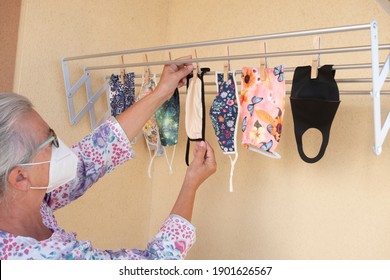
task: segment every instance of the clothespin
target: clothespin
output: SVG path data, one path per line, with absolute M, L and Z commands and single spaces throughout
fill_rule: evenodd
M 120 72 L 120 79 L 122 84 L 124 84 L 125 80 L 125 68 L 122 68 Z M 122 65 L 124 65 L 124 57 L 122 54 L 121 59 Z
M 230 60 L 228 59 L 226 63 L 224 65 L 224 81 L 227 81 L 228 79 L 228 74 L 230 70 Z M 227 54 L 228 58 L 230 56 L 229 51 L 229 46 L 227 46 Z
M 197 75 L 199 72 L 199 67 L 198 62 L 195 62 L 195 66 L 193 70 L 193 78 L 196 79 Z M 196 60 L 198 58 L 197 56 L 197 52 L 195 48 L 194 51 Z
M 150 82 L 150 69 L 148 65 L 146 65 L 145 68 L 144 78 L 145 80 L 145 84 L 149 84 Z M 147 64 L 148 62 L 148 58 L 146 53 L 145 55 L 145 60 Z
M 265 81 L 266 79 L 266 68 L 268 67 L 267 63 L 267 59 L 266 55 L 267 51 L 266 46 L 266 42 L 264 42 L 264 46 L 263 50 L 264 56 L 265 54 L 264 58 L 260 58 L 260 77 L 261 81 Z
M 314 56 L 312 61 L 311 68 L 311 79 L 316 79 L 318 75 L 318 68 L 320 65 L 320 54 L 316 54 L 318 55 Z M 313 39 L 313 45 L 314 49 L 320 50 L 320 38 L 319 36 L 315 36 Z

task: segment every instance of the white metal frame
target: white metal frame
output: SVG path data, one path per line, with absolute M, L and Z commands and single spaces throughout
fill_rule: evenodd
M 370 26 L 371 36 L 371 43 L 372 65 L 372 90 L 371 95 L 373 100 L 374 120 L 374 153 L 377 155 L 381 154 L 382 150 L 382 146 L 390 127 L 390 112 L 387 116 L 383 125 L 381 119 L 381 105 L 380 101 L 381 91 L 385 81 L 389 74 L 390 64 L 390 54 L 387 58 L 381 71 L 379 65 L 378 40 L 378 30 L 376 21 L 373 21 Z
M 390 50 L 390 45 L 379 45 L 378 40 L 378 32 L 377 23 L 374 19 L 371 23 L 366 24 L 310 30 L 254 36 L 225 39 L 173 45 L 120 51 L 71 57 L 64 57 L 61 61 L 71 124 L 77 124 L 84 115 L 89 112 L 92 129 L 100 123 L 96 119 L 94 105 L 103 93 L 107 92 L 108 84 L 106 80 L 95 93 L 92 89 L 92 84 L 90 76 L 91 71 L 106 69 L 125 68 L 160 65 L 168 64 L 172 61 L 150 61 L 142 63 L 90 66 L 85 66 L 83 74 L 74 85 L 71 85 L 70 76 L 69 62 L 72 61 L 114 56 L 120 56 L 128 54 L 146 53 L 150 52 L 199 47 L 217 45 L 269 40 L 292 37 L 306 36 L 333 33 L 338 33 L 363 30 L 369 30 L 371 35 L 371 46 L 356 46 L 324 49 L 283 52 L 247 54 L 240 55 L 196 58 L 182 61 L 192 63 L 216 61 L 257 59 L 261 58 L 298 56 L 352 52 L 371 51 L 371 58 L 372 60 L 370 64 L 343 65 L 335 66 L 336 69 L 347 69 L 372 68 L 372 77 L 370 81 L 372 84 L 371 96 L 373 101 L 374 119 L 374 152 L 377 156 L 381 153 L 383 144 L 390 127 L 390 112 L 382 125 L 381 116 L 381 102 L 380 104 L 381 90 L 385 82 L 389 81 L 388 77 L 390 68 L 390 54 L 385 63 L 379 64 L 379 50 Z M 73 98 L 78 91 L 84 84 L 88 101 L 79 112 L 76 113 Z M 347 80 L 344 82 L 367 82 L 367 79 L 356 79 L 354 80 Z

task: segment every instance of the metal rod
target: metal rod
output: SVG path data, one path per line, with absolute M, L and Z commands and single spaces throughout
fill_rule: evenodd
M 63 58 L 63 61 L 79 60 L 84 59 L 122 55 L 140 53 L 169 50 L 178 49 L 198 47 L 214 45 L 227 44 L 239 43 L 255 41 L 275 39 L 292 37 L 305 36 L 320 34 L 332 33 L 370 29 L 371 24 L 364 24 L 360 25 L 344 26 L 339 27 L 308 30 L 273 34 L 253 36 L 233 38 L 216 40 L 205 41 L 170 45 L 129 50 L 102 53 L 87 55 L 68 57 Z
M 371 83 L 372 81 L 372 79 L 370 78 L 352 78 L 348 79 L 336 79 L 336 82 L 339 83 Z M 286 84 L 292 84 L 292 81 L 290 80 L 286 80 Z M 390 82 L 390 78 L 385 80 L 386 82 Z
M 347 90 L 343 91 L 339 91 L 339 94 L 342 95 L 370 95 L 371 91 L 372 90 L 365 90 L 367 91 L 361 90 L 356 91 L 350 90 Z M 208 95 L 215 95 L 216 93 L 216 91 L 205 91 L 205 94 Z M 390 95 L 390 91 L 381 91 L 381 95 Z M 286 91 L 286 95 L 290 95 L 291 93 L 291 91 Z M 179 91 L 180 94 L 186 94 L 186 92 L 184 91 Z
M 361 69 L 370 68 L 372 67 L 371 64 L 367 63 L 368 64 L 351 64 L 339 65 L 335 65 L 334 64 L 333 69 L 338 70 L 342 70 Z M 294 72 L 296 68 L 297 67 L 284 67 L 284 72 Z M 206 76 L 211 76 L 215 75 L 217 71 L 211 71 L 204 74 Z M 142 78 L 143 76 L 143 74 L 135 74 L 135 78 Z M 236 75 L 240 75 L 243 73 L 239 70 L 236 70 L 235 73 Z M 384 66 L 384 63 L 380 63 L 379 66 L 382 67 Z M 160 77 L 160 74 L 156 74 L 156 77 Z M 107 76 L 104 78 L 108 79 L 111 77 Z
M 370 78 L 356 78 L 352 79 L 336 79 L 336 83 L 340 84 L 343 83 L 371 83 L 372 79 Z M 203 82 L 204 86 L 216 86 L 216 83 L 214 82 Z M 290 85 L 288 84 L 292 84 L 292 80 L 285 80 L 285 84 Z M 143 84 L 139 83 L 135 83 L 134 85 L 135 87 L 139 87 Z M 238 85 L 241 85 L 241 81 L 236 81 L 237 86 Z M 390 78 L 385 80 L 386 82 L 390 82 Z M 370 90 L 371 92 L 371 89 Z
M 381 125 L 381 112 L 380 93 L 381 89 L 379 86 L 379 69 L 378 38 L 377 25 L 374 21 L 370 28 L 371 42 L 372 79 L 372 91 L 374 122 L 374 153 L 378 155 L 382 152 L 381 130 L 382 132 Z
M 241 60 L 258 59 L 264 57 L 277 57 L 296 56 L 311 55 L 319 53 L 319 54 L 323 54 L 342 53 L 349 52 L 370 51 L 372 46 L 353 46 L 355 47 L 332 48 L 317 50 L 302 50 L 286 52 L 278 52 L 263 54 L 249 54 L 245 55 L 225 56 L 214 57 L 198 58 L 183 60 L 181 60 L 181 63 L 189 63 L 210 62 L 214 61 L 235 60 Z M 89 71 L 109 69 L 126 68 L 153 66 L 161 65 L 172 64 L 172 61 L 168 60 L 163 61 L 145 62 L 125 64 L 105 65 L 101 66 L 97 66 L 85 67 L 85 71 Z M 390 49 L 390 43 L 385 45 L 380 45 L 379 48 L 381 50 L 386 49 Z

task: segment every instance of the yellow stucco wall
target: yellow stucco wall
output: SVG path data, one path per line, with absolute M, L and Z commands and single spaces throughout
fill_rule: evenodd
M 21 0 L 4 0 L 0 2 L 0 36 L 1 40 L 0 47 L 0 91 L 12 91 L 15 66 L 16 53 L 18 34 L 18 29 L 20 16 Z

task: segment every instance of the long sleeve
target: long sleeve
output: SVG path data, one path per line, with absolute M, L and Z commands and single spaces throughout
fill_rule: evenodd
M 130 159 L 134 158 L 134 152 L 126 135 L 117 121 L 112 117 L 94 130 L 81 141 L 72 147 L 73 152 L 78 156 L 79 160 L 77 174 L 77 178 L 53 191 L 47 195 L 46 201 L 53 210 L 58 209 L 68 204 L 72 201 L 83 195 L 87 190 L 90 187 L 102 177 L 113 170 L 118 166 Z
M 66 232 L 62 229 L 58 228 L 49 239 L 38 241 L 29 237 L 17 236 L 4 232 L 0 231 L 0 259 L 4 260 L 11 259 L 32 259 L 37 260 L 41 259 L 72 260 L 144 260 L 171 259 L 183 259 L 191 248 L 195 241 L 195 229 L 191 223 L 179 216 L 175 215 L 171 215 L 166 220 L 156 235 L 148 244 L 145 250 L 131 249 L 133 250 L 122 249 L 117 251 L 107 250 L 100 250 L 93 248 L 91 242 L 86 240 L 76 240 L 76 233 Z M 50 215 L 51 209 L 47 207 L 47 209 L 43 211 Z M 52 215 L 47 218 L 51 219 Z

